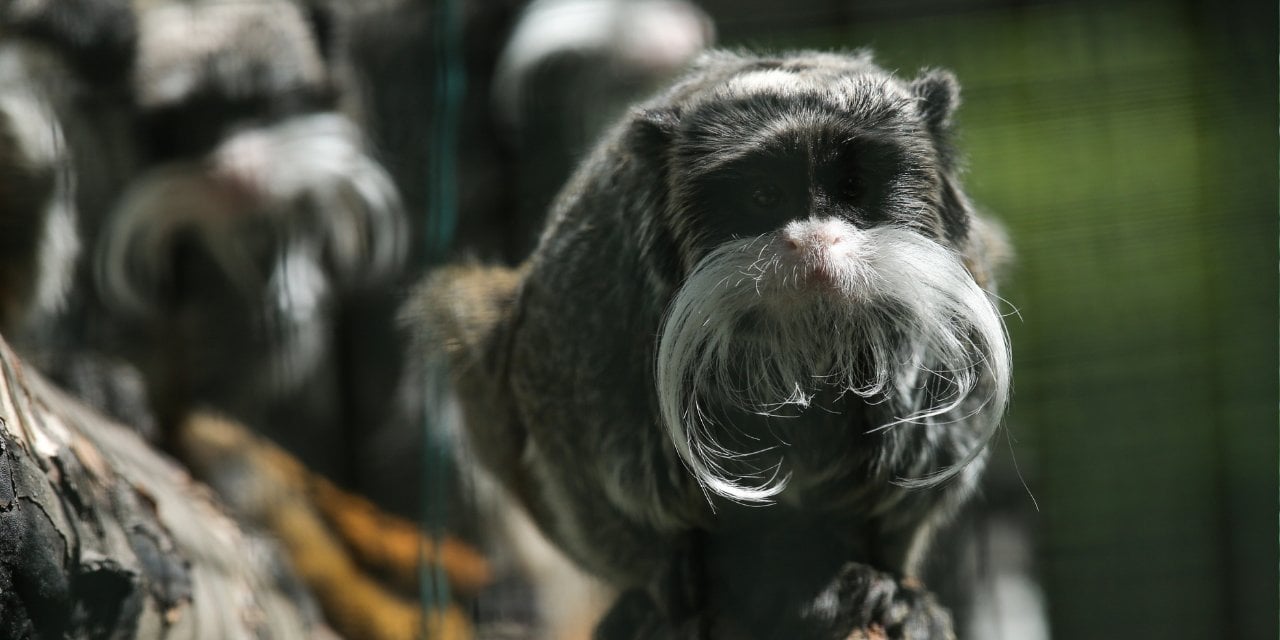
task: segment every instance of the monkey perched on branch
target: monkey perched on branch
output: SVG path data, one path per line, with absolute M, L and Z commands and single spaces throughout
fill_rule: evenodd
M 1002 419 L 1010 385 L 1010 353 L 1002 319 L 993 302 L 993 273 L 1008 252 L 1000 229 L 975 213 L 959 182 L 957 160 L 949 141 L 959 88 L 952 74 L 933 70 L 903 81 L 875 65 L 869 55 L 799 54 L 771 58 L 712 52 L 665 92 L 636 108 L 604 138 L 562 192 L 533 257 L 519 270 L 455 266 L 429 276 L 412 308 L 428 341 L 448 353 L 470 443 L 477 457 L 574 561 L 623 593 L 597 634 L 605 637 L 845 638 L 854 633 L 882 633 L 889 637 L 950 637 L 950 618 L 915 582 L 930 536 L 971 494 L 983 466 L 985 444 Z

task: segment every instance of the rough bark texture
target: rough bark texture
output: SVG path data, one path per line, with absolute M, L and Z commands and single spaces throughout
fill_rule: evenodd
M 205 488 L 127 429 L 108 421 L 61 392 L 28 367 L 0 339 L 0 637 L 288 638 L 332 636 L 303 588 L 282 563 L 283 556 L 274 544 L 246 532 L 224 513 Z

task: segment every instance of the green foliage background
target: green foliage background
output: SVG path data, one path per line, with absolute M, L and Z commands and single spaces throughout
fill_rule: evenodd
M 982 6 L 951 2 L 906 19 L 896 10 L 887 17 L 739 44 L 777 48 L 871 46 L 882 64 L 908 75 L 924 65 L 952 68 L 962 81 L 965 103 L 959 114 L 960 145 L 969 157 L 969 193 L 1008 226 L 1018 255 L 1002 293 L 1020 313 L 1008 320 L 1015 350 L 1016 393 L 1008 425 L 1012 444 L 999 443 L 995 474 L 1015 456 L 1040 507 L 1029 518 L 1036 530 L 1038 567 L 1055 638 L 1275 638 L 1277 609 L 1277 253 L 1276 4 L 1064 3 Z

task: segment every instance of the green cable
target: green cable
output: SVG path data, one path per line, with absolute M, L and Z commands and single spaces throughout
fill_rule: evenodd
M 443 261 L 452 242 L 457 220 L 457 182 L 456 159 L 461 105 L 465 92 L 465 70 L 462 63 L 461 26 L 455 0 L 438 0 L 433 23 L 436 63 L 433 122 L 431 126 L 433 151 L 429 159 L 428 217 L 425 258 L 428 264 L 437 264 Z
M 431 22 L 433 49 L 432 67 L 435 71 L 428 174 L 428 189 L 423 259 L 428 267 L 443 262 L 456 230 L 457 208 L 456 159 L 460 108 L 465 89 L 465 73 L 462 63 L 461 30 L 456 0 L 438 0 L 435 4 Z M 443 537 L 448 523 L 448 509 L 451 463 L 450 446 L 439 427 L 445 418 L 446 372 L 444 362 L 428 362 L 425 374 L 422 515 L 427 536 L 439 542 Z M 420 561 L 420 598 L 424 611 L 443 611 L 451 602 L 447 576 L 439 563 L 427 563 L 423 557 Z M 427 637 L 428 616 L 423 615 L 423 637 Z

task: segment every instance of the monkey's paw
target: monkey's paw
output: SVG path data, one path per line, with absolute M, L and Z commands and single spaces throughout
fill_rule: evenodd
M 915 581 L 898 579 L 864 564 L 848 563 L 835 578 L 810 604 L 802 616 L 805 621 L 820 629 L 818 637 L 833 637 L 851 640 L 955 640 L 950 613 Z

